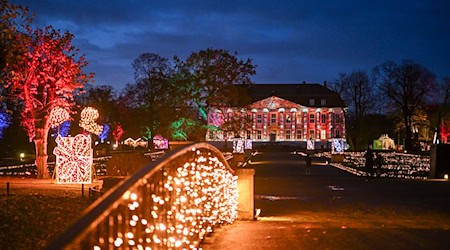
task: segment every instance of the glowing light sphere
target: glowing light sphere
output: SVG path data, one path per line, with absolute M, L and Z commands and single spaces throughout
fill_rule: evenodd
M 341 139 L 336 138 L 332 139 L 332 154 L 340 154 L 344 153 L 345 143 L 346 142 L 342 139 Z
M 70 119 L 70 115 L 68 111 L 65 109 L 60 107 L 56 107 L 51 110 L 49 119 L 50 123 L 50 126 L 53 128 L 60 126 L 62 123 Z
M 56 179 L 57 183 L 92 183 L 92 173 L 91 168 L 93 161 L 93 152 L 91 146 L 91 141 L 90 136 L 79 134 L 74 137 L 57 137 L 56 140 L 57 145 L 53 152 L 56 157 L 55 172 L 56 170 Z
M 80 127 L 91 133 L 98 135 L 100 135 L 103 130 L 103 126 L 100 125 L 96 123 L 97 118 L 98 120 L 99 115 L 98 111 L 94 108 L 90 107 L 87 107 L 82 110 L 81 114 L 81 118 L 79 124 Z

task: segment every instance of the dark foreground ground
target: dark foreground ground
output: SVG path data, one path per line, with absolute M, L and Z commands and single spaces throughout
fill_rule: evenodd
M 262 210 L 257 221 L 239 221 L 219 229 L 206 240 L 203 249 L 450 249 L 450 183 L 443 181 L 418 181 L 386 179 L 376 179 L 369 181 L 334 168 L 316 159 L 313 163 L 311 175 L 304 175 L 304 162 L 301 156 L 280 152 L 275 153 L 265 152 L 252 159 L 252 166 L 256 169 L 255 183 L 256 207 Z
M 29 178 L 12 178 L 2 177 L 0 180 L 0 249 L 3 250 L 9 249 L 13 250 L 20 249 L 44 249 L 47 244 L 76 220 L 89 205 L 88 194 L 88 188 L 100 184 L 85 185 L 85 196 L 82 198 L 81 185 L 64 185 L 52 184 L 50 180 L 40 180 Z M 6 184 L 10 183 L 10 193 L 7 197 Z

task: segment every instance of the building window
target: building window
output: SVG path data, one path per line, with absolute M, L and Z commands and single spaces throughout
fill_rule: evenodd
M 286 123 L 291 123 L 291 116 L 292 115 L 288 114 L 286 116 Z
M 321 106 L 325 106 L 326 104 L 326 99 L 321 99 Z
M 270 119 L 271 124 L 276 124 L 276 118 L 277 118 L 275 113 L 272 113 L 271 116 L 271 121 Z
M 246 114 L 246 118 L 247 120 L 251 120 L 251 115 L 250 114 Z
M 291 139 L 291 131 L 290 130 L 286 130 L 285 133 L 285 139 Z
M 309 138 L 312 139 L 314 138 L 314 130 L 310 130 L 309 133 Z
M 315 100 L 313 99 L 309 99 L 309 104 L 310 106 L 314 106 L 315 104 Z
M 320 139 L 320 131 L 317 131 L 316 135 L 316 139 Z
M 257 130 L 257 139 L 260 140 L 262 139 L 262 135 L 261 130 Z
M 326 123 L 326 116 L 327 115 L 323 114 L 321 116 L 321 121 L 323 124 Z
M 257 117 L 257 123 L 261 123 L 262 122 L 262 118 L 261 114 L 258 114 Z
M 297 130 L 296 133 L 297 133 L 296 136 L 297 139 L 302 139 L 302 130 Z
M 297 117 L 297 121 L 296 122 L 297 124 L 301 124 L 302 122 L 302 114 L 298 114 Z
M 315 118 L 314 114 L 310 114 L 310 121 L 308 122 L 313 123 L 315 122 Z
M 326 139 L 326 130 L 321 130 L 321 139 Z
M 251 132 L 252 131 L 248 130 L 246 132 L 246 137 L 247 139 L 251 139 Z

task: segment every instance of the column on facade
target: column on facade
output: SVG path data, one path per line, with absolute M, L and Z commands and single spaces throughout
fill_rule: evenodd
M 296 139 L 296 114 L 297 110 L 296 108 L 292 108 L 290 109 L 291 115 L 291 139 L 295 141 Z
M 257 119 L 256 117 L 257 109 L 253 109 L 255 108 L 251 109 L 252 119 L 252 123 L 251 138 L 255 140 L 256 138 L 257 140 L 256 129 Z
M 305 139 L 309 139 L 307 132 L 308 134 L 309 123 L 309 119 L 308 115 L 309 113 L 307 108 L 304 108 L 303 111 L 303 136 L 304 134 L 303 138 Z
M 268 128 L 268 111 L 270 111 L 266 108 L 264 108 L 263 111 L 263 140 L 267 140 L 268 132 L 267 134 Z
M 285 120 L 284 114 L 285 110 L 284 108 L 280 108 L 278 109 L 279 121 L 279 127 L 278 131 L 279 129 L 280 140 L 285 140 L 284 125 L 284 118 Z

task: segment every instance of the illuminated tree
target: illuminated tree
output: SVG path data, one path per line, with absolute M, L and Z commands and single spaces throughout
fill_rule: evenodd
M 374 68 L 375 76 L 381 91 L 391 102 L 392 106 L 396 108 L 396 110 L 401 112 L 403 123 L 405 127 L 405 149 L 409 150 L 413 148 L 413 124 L 412 119 L 416 111 L 426 102 L 427 98 L 431 96 L 436 88 L 436 79 L 433 73 L 432 73 L 423 66 L 410 61 L 404 61 L 400 64 L 393 62 L 387 62 Z
M 74 93 L 81 89 L 93 75 L 85 75 L 81 69 L 87 65 L 83 55 L 78 55 L 78 51 L 75 47 L 71 45 L 73 35 L 68 32 L 62 34 L 50 26 L 43 29 L 32 29 L 25 26 L 25 33 L 16 34 L 15 38 L 27 51 L 21 55 L 21 59 L 14 63 L 7 64 L 6 71 L 8 73 L 7 84 L 15 98 L 21 103 L 22 124 L 26 130 L 30 141 L 34 141 L 36 154 L 36 162 L 38 174 L 38 178 L 48 178 L 47 161 L 47 144 L 48 132 L 50 128 L 50 111 L 55 107 L 60 107 L 69 109 L 74 105 L 73 98 Z
M 120 124 L 116 124 L 116 126 L 114 130 L 113 129 L 112 134 L 115 140 L 116 146 L 118 146 L 118 142 L 124 133 L 124 131 L 121 125 Z
M 191 104 L 197 108 L 205 124 L 207 121 L 207 115 L 211 107 L 216 106 L 237 106 L 236 101 L 240 99 L 238 91 L 235 85 L 246 84 L 251 84 L 250 76 L 256 74 L 255 67 L 252 63 L 251 59 L 242 60 L 237 58 L 237 53 L 231 54 L 227 50 L 207 48 L 207 49 L 192 53 L 185 62 L 177 60 L 177 72 L 182 82 L 183 89 L 182 93 L 186 95 L 186 100 L 190 100 Z

